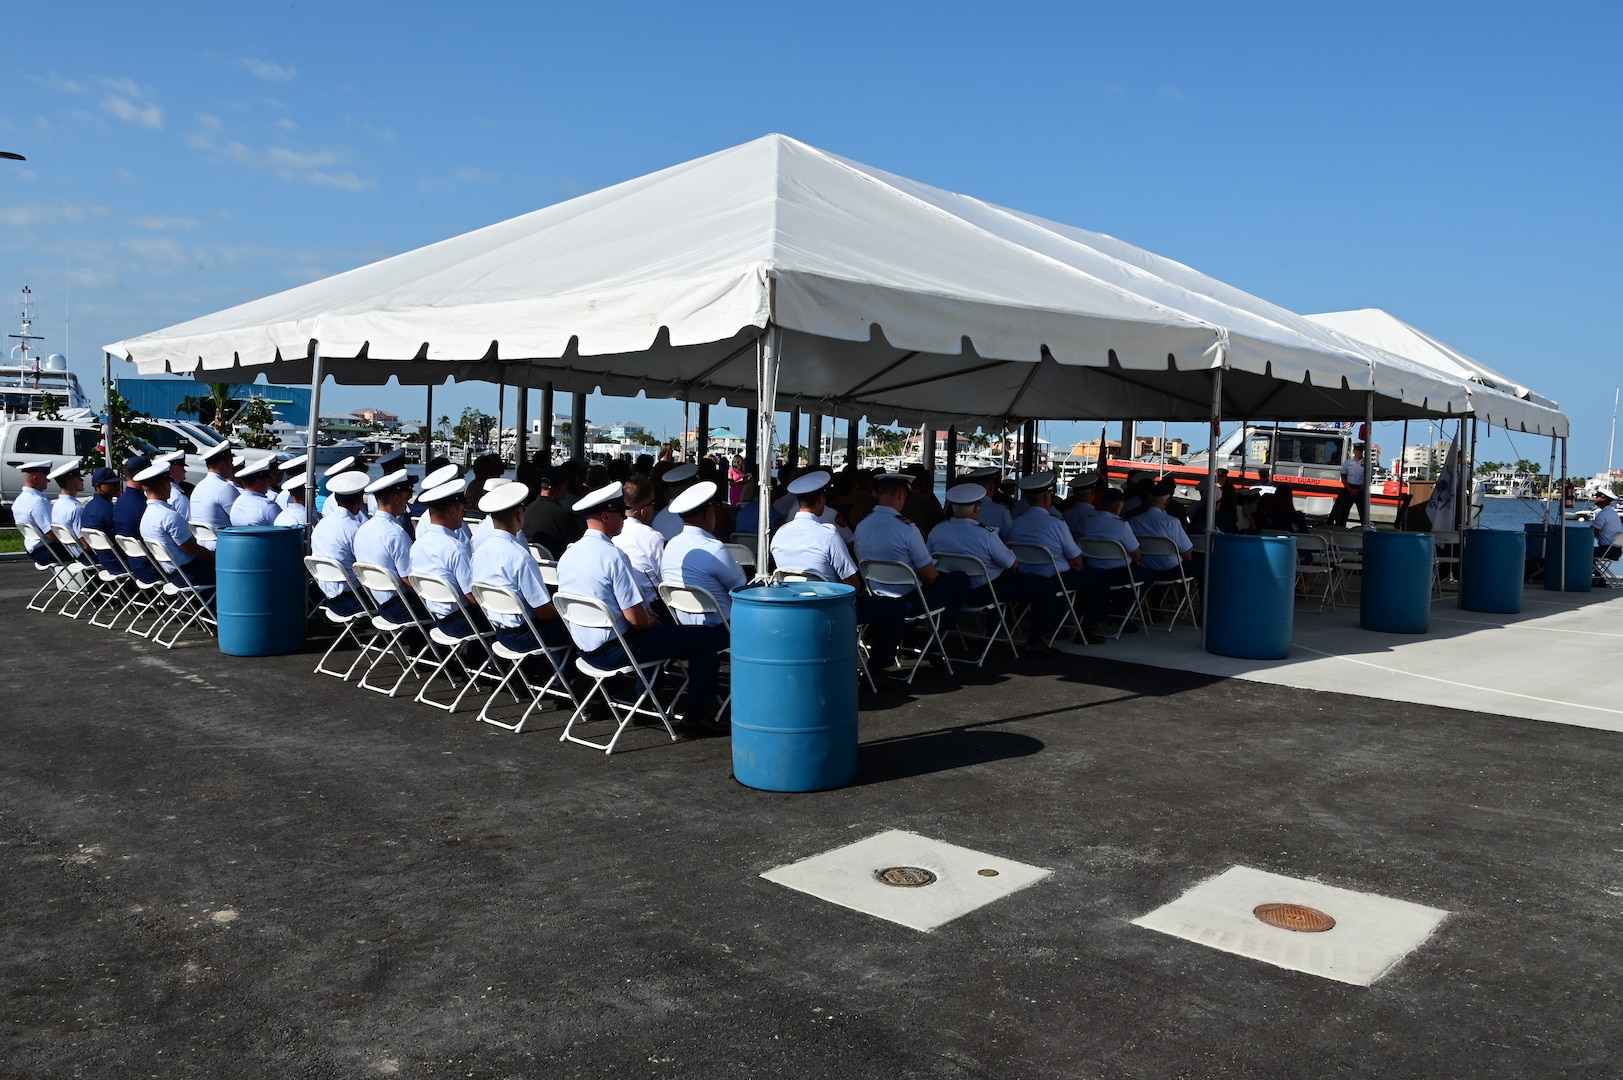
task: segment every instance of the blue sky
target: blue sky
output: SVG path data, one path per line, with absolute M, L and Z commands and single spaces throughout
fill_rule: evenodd
M 28 282 L 38 299 L 38 330 L 93 382 L 101 346 L 468 230 L 774 131 L 928 183 L 1116 235 L 1301 312 L 1379 306 L 1558 400 L 1573 419 L 1572 472 L 1584 476 L 1605 464 L 1613 389 L 1623 378 L 1610 323 L 1623 290 L 1618 266 L 1623 69 L 1614 57 L 1623 15 L 1618 5 L 900 4 L 304 4 L 252 6 L 88 3 L 40 7 L 10 21 L 0 146 L 29 157 L 0 169 L 0 298 Z M 605 401 L 591 407 L 594 422 L 628 418 L 677 431 L 679 404 Z M 333 407 L 373 404 L 420 416 L 420 390 L 329 390 Z M 1548 459 L 1548 442 L 1494 433 L 1479 457 Z M 435 412 L 494 406 L 495 389 L 470 385 L 437 393 Z M 1097 425 L 1052 425 L 1056 442 Z

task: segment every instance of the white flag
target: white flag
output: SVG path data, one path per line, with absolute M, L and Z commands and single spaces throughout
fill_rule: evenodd
M 1426 510 L 1434 530 L 1452 531 L 1454 526 L 1455 502 L 1460 483 L 1458 452 L 1458 438 L 1457 434 L 1450 444 L 1443 468 L 1438 477 Z

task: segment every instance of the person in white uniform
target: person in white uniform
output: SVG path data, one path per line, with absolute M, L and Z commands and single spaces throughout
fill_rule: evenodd
M 489 630 L 489 625 L 472 596 L 471 552 L 460 534 L 465 512 L 466 481 L 458 478 L 424 491 L 420 498 L 427 511 L 427 520 L 420 520 L 411 550 L 411 573 L 438 578 L 462 596 L 468 617 L 453 603 L 426 600 L 424 604 L 440 629 L 451 637 L 464 638 Z
M 1010 536 L 1011 541 L 1033 544 L 1045 548 L 1052 556 L 1051 560 L 1021 567 L 1021 573 L 1046 578 L 1055 577 L 1055 561 L 1062 568 L 1058 575 L 1065 588 L 1081 597 L 1086 608 L 1088 593 L 1095 587 L 1082 568 L 1081 551 L 1065 521 L 1051 515 L 1056 477 L 1053 471 L 1042 471 L 1020 479 L 1019 486 L 1028 511 L 1016 518 Z M 1101 643 L 1104 637 L 1084 630 L 1082 637 L 1087 644 Z M 1059 611 L 1063 618 L 1064 608 L 1062 603 Z
M 302 528 L 307 524 L 305 501 L 305 493 L 309 479 L 306 473 L 301 472 L 287 476 L 283 481 L 281 495 L 287 499 L 287 503 L 274 519 L 273 524 L 277 526 Z
M 1092 589 L 1084 621 L 1091 632 L 1102 632 L 1104 619 L 1108 616 L 1109 587 L 1132 579 L 1145 580 L 1143 572 L 1138 568 L 1141 558 L 1138 541 L 1129 524 L 1120 517 L 1126 494 L 1117 489 L 1108 487 L 1101 492 L 1098 511 L 1088 522 L 1084 539 L 1108 539 L 1118 541 L 1127 555 L 1127 559 L 1085 557 L 1085 569 Z
M 651 526 L 667 543 L 682 531 L 683 525 L 682 519 L 670 509 L 669 502 L 695 481 L 698 471 L 697 465 L 692 463 L 684 463 L 666 471 L 659 480 L 666 486 L 667 504 L 655 517 Z
M 1592 528 L 1596 534 L 1597 546 L 1597 556 L 1613 563 L 1623 558 L 1623 523 L 1614 504 L 1613 494 L 1605 489 L 1597 489 L 1591 496 L 1598 508 L 1592 520 Z
M 624 553 L 631 565 L 644 600 L 657 612 L 662 610 L 657 587 L 663 575 L 663 561 L 666 544 L 665 538 L 650 525 L 657 511 L 654 484 L 649 480 L 633 478 L 623 483 L 623 498 L 627 507 L 622 529 L 613 539 L 613 543 Z
M 70 534 L 76 538 L 80 535 L 83 507 L 78 497 L 85 487 L 79 460 L 72 460 L 50 471 L 48 479 L 56 481 L 60 492 L 51 505 L 51 524 L 64 526 Z M 76 559 L 81 555 L 78 544 L 66 544 L 65 548 L 68 554 Z
M 1340 471 L 1343 487 L 1336 495 L 1329 521 L 1330 525 L 1338 527 L 1347 525 L 1350 511 L 1356 508 L 1360 512 L 1360 524 L 1367 524 L 1362 521 L 1363 510 L 1362 501 L 1366 480 L 1363 446 L 1355 444 L 1351 448 L 1351 456 L 1342 463 Z
M 811 571 L 826 581 L 844 583 L 856 588 L 856 621 L 868 626 L 869 667 L 876 675 L 891 667 L 905 626 L 907 602 L 897 597 L 876 595 L 866 590 L 856 563 L 834 525 L 822 521 L 831 474 L 821 469 L 803 473 L 790 482 L 789 491 L 796 499 L 798 512 L 778 529 L 770 544 L 775 563 L 781 569 Z
M 231 505 L 229 515 L 230 525 L 237 527 L 266 526 L 274 524 L 279 509 L 269 496 L 271 479 L 270 468 L 270 458 L 263 458 L 258 461 L 244 466 L 234 477 L 242 490 Z
M 716 504 L 721 490 L 714 481 L 702 481 L 687 488 L 672 500 L 669 509 L 681 518 L 684 527 L 677 536 L 665 544 L 662 561 L 662 577 L 665 582 L 706 589 L 715 599 L 721 612 L 714 614 L 694 615 L 673 610 L 673 618 L 679 623 L 723 628 L 732 611 L 731 589 L 747 584 L 747 576 L 723 544 L 713 534 L 717 513 Z
M 1063 512 L 1062 516 L 1074 539 L 1085 535 L 1086 523 L 1097 511 L 1096 501 L 1099 493 L 1098 481 L 1100 476 L 1095 470 L 1079 475 L 1071 480 L 1067 493 L 1072 497 L 1073 505 Z
M 543 644 L 556 649 L 571 643 L 569 634 L 558 614 L 522 533 L 524 503 L 529 493 L 526 485 L 514 482 L 488 489 L 478 504 L 491 526 L 489 538 L 473 551 L 471 566 L 473 582 L 504 587 L 518 596 L 529 609 L 530 617 L 540 635 L 539 643 L 520 616 L 486 613 L 498 640 L 515 651 L 530 651 Z
M 187 520 L 197 520 L 218 529 L 231 525 L 230 509 L 238 495 L 238 489 L 231 483 L 234 467 L 231 444 L 223 440 L 203 452 L 202 457 L 208 471 L 192 491 L 190 498 L 191 511 Z
M 979 523 L 982 527 L 997 529 L 1000 536 L 1007 537 L 1013 521 L 1012 513 L 995 499 L 1001 477 L 1000 470 L 993 466 L 970 471 L 962 477 L 962 481 L 977 483 L 983 486 L 983 496 L 980 502 Z
M 630 649 L 629 657 L 611 631 L 568 624 L 570 636 L 588 663 L 601 667 L 619 667 L 636 660 L 685 659 L 689 674 L 687 720 L 677 728 L 694 735 L 697 724 L 724 731 L 727 722 L 714 719 L 720 650 L 726 646 L 718 632 L 708 627 L 663 624 L 644 601 L 627 557 L 611 540 L 621 529 L 625 511 L 622 484 L 614 483 L 584 494 L 575 502 L 574 511 L 585 518 L 586 532 L 558 559 L 559 592 L 597 599 L 605 606 Z
M 1175 491 L 1175 481 L 1169 476 L 1150 486 L 1146 507 L 1127 523 L 1136 537 L 1157 536 L 1173 540 L 1178 550 L 1178 556 L 1147 554 L 1141 556 L 1140 565 L 1145 577 L 1152 581 L 1176 580 L 1180 575 L 1180 563 L 1191 563 L 1193 554 L 1193 546 L 1183 526 L 1165 510 Z
M 970 584 L 968 576 L 960 572 L 941 572 L 931 555 L 919 527 L 905 516 L 903 512 L 911 493 L 913 477 L 904 473 L 884 473 L 875 478 L 873 491 L 878 504 L 858 525 L 855 531 L 855 549 L 858 560 L 900 563 L 912 567 L 918 575 L 923 593 L 898 585 L 875 584 L 871 587 L 876 594 L 902 599 L 907 606 L 906 616 L 911 617 L 922 612 L 926 607 L 942 607 L 942 626 L 955 627 Z
M 487 512 L 472 529 L 468 534 L 469 553 L 476 553 L 479 547 L 494 536 L 494 524 Z M 500 476 L 487 479 L 484 490 L 487 494 L 509 483 L 508 479 Z M 521 501 L 528 496 L 527 486 L 519 495 Z M 479 506 L 483 506 L 485 499 L 481 496 Z M 466 521 L 463 529 L 467 530 Z
M 49 483 L 49 475 L 54 466 L 52 459 L 42 459 L 23 463 L 18 467 L 23 485 L 12 505 L 14 521 L 20 526 L 24 523 L 31 525 L 41 538 L 25 544 L 26 551 L 38 566 L 50 566 L 66 555 L 49 531 L 52 514 L 50 502 L 43 493 Z
M 400 521 L 409 506 L 413 485 L 407 471 L 400 469 L 364 486 L 363 492 L 374 499 L 378 510 L 366 519 L 356 531 L 353 546 L 355 562 L 376 566 L 389 572 L 395 577 L 398 587 L 396 594 L 372 590 L 373 600 L 383 605 L 380 614 L 394 622 L 410 621 L 427 615 L 408 580 L 411 569 L 411 541 Z
M 167 502 L 188 524 L 192 519 L 191 501 L 184 487 L 186 472 L 185 451 L 176 450 L 153 459 L 153 463 L 164 463 L 168 465 L 171 484 L 171 494 Z
M 160 462 L 150 466 L 133 478 L 142 485 L 147 502 L 140 526 L 140 536 L 151 544 L 161 544 L 176 568 L 172 579 L 175 583 L 202 586 L 213 585 L 215 578 L 214 552 L 198 543 L 188 524 L 167 502 L 172 484 L 167 463 Z
M 957 485 L 946 492 L 950 516 L 931 531 L 928 541 L 931 552 L 973 555 L 980 559 L 991 579 L 969 571 L 970 589 L 965 601 L 972 605 L 991 603 L 994 591 L 997 599 L 1006 604 L 1027 603 L 1033 607 L 1026 647 L 1027 651 L 1042 654 L 1052 651 L 1046 642 L 1060 622 L 1063 612 L 1056 582 L 1049 578 L 1021 573 L 1018 561 L 999 533 L 979 522 L 978 516 L 983 504 L 984 488 L 972 482 Z
M 274 500 L 281 509 L 286 509 L 292 499 L 288 481 L 292 477 L 305 474 L 307 483 L 309 479 L 307 472 L 308 455 L 302 454 L 279 462 L 278 466 L 284 478 L 279 485 Z
M 369 480 L 364 472 L 350 471 L 330 479 L 326 513 L 322 515 L 311 534 L 311 554 L 335 561 L 350 572 L 356 560 L 355 539 L 362 522 L 365 489 Z M 320 587 L 326 597 L 325 606 L 340 616 L 355 614 L 361 607 L 361 601 L 343 584 L 322 582 Z

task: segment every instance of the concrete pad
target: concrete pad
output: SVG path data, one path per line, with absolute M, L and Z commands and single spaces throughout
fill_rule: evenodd
M 903 830 L 891 830 L 789 865 L 777 867 L 762 874 L 763 878 L 847 908 L 926 932 L 1041 880 L 1052 871 L 939 841 Z M 880 880 L 881 871 L 892 868 L 922 868 L 935 876 L 935 881 L 918 885 L 893 885 Z
M 1175 900 L 1135 920 L 1133 924 L 1227 952 L 1349 984 L 1370 986 L 1431 935 L 1449 912 L 1434 908 L 1237 865 L 1193 887 Z M 1255 917 L 1257 906 L 1272 903 L 1305 905 L 1332 916 L 1335 925 L 1319 933 L 1277 928 Z
M 1295 611 L 1291 656 L 1282 660 L 1250 660 L 1219 656 L 1203 650 L 1199 633 L 1183 623 L 1171 634 L 1158 630 L 1091 647 L 1059 646 L 1081 655 L 1100 656 L 1153 666 L 1382 700 L 1425 704 L 1614 731 L 1623 731 L 1623 708 L 1613 680 L 1605 676 L 1623 652 L 1623 592 L 1607 590 L 1564 594 L 1529 587 L 1519 615 L 1497 615 L 1461 610 L 1452 594 L 1433 601 L 1430 633 L 1404 636 L 1361 629 L 1357 601 L 1320 613 L 1304 602 Z

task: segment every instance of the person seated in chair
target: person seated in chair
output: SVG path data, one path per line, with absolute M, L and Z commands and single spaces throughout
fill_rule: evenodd
M 229 512 L 230 525 L 236 527 L 269 526 L 275 522 L 279 509 L 269 494 L 272 477 L 270 468 L 272 459 L 267 457 L 246 465 L 236 473 L 236 480 L 242 491 L 231 504 Z
M 723 629 L 732 611 L 731 589 L 746 585 L 748 577 L 722 542 L 713 535 L 720 489 L 715 481 L 702 481 L 682 491 L 671 501 L 669 509 L 683 521 L 682 531 L 664 545 L 661 563 L 661 575 L 664 582 L 702 588 L 713 596 L 721 611 L 702 615 L 671 611 L 677 623 Z
M 612 668 L 664 659 L 684 659 L 688 672 L 688 719 L 677 728 L 693 735 L 702 727 L 725 731 L 726 721 L 714 719 L 720 653 L 725 645 L 717 631 L 708 627 L 663 624 L 643 600 L 627 556 L 611 542 L 622 527 L 626 508 L 622 485 L 616 482 L 578 497 L 573 510 L 585 519 L 586 531 L 558 560 L 559 592 L 595 599 L 603 605 L 624 640 L 624 647 L 611 629 L 568 625 L 570 635 L 585 662 L 599 668 Z
M 50 566 L 65 557 L 66 553 L 50 532 L 52 513 L 51 502 L 42 494 L 49 483 L 49 475 L 53 468 L 52 460 L 44 459 L 24 463 L 18 467 L 23 479 L 23 486 L 12 506 L 14 521 L 20 526 L 24 524 L 31 525 L 39 534 L 39 538 L 26 545 L 26 550 L 37 566 Z
M 489 630 L 489 624 L 472 596 L 471 552 L 461 533 L 465 513 L 467 481 L 457 478 L 423 491 L 420 501 L 426 506 L 428 520 L 419 522 L 410 555 L 411 573 L 436 577 L 461 596 L 468 613 L 466 617 L 454 602 L 424 600 L 425 606 L 440 630 L 449 637 L 468 638 Z
M 530 652 L 544 645 L 556 649 L 570 644 L 569 634 L 558 614 L 522 533 L 524 505 L 529 495 L 526 485 L 516 481 L 488 490 L 478 504 L 492 526 L 492 535 L 473 552 L 471 563 L 472 580 L 476 583 L 500 586 L 517 595 L 529 609 L 530 616 L 540 636 L 538 641 L 520 616 L 486 613 L 499 641 L 516 652 Z
M 1623 558 L 1623 524 L 1615 507 L 1612 493 L 1605 489 L 1598 489 L 1591 495 L 1597 509 L 1592 521 L 1592 527 L 1596 535 L 1597 546 L 1596 557 L 1609 562 L 1616 562 Z
M 171 492 L 170 469 L 168 463 L 160 462 L 150 466 L 133 478 L 142 485 L 147 502 L 140 526 L 140 536 L 151 544 L 161 544 L 175 568 L 170 580 L 179 585 L 209 586 L 215 582 L 214 552 L 197 542 L 189 525 L 167 502 Z
M 1145 578 L 1150 581 L 1176 581 L 1181 575 L 1180 563 L 1189 564 L 1190 576 L 1194 576 L 1193 546 L 1184 528 L 1166 509 L 1175 488 L 1175 481 L 1168 477 L 1150 487 L 1145 508 L 1128 523 L 1135 537 L 1155 536 L 1169 538 L 1177 545 L 1178 555 L 1143 555 L 1140 564 Z
M 322 514 L 311 534 L 311 554 L 334 561 L 351 573 L 356 560 L 355 543 L 364 510 L 364 490 L 368 483 L 367 473 L 350 471 L 334 476 L 328 483 L 328 494 L 325 498 L 326 512 Z M 325 597 L 324 606 L 339 616 L 352 615 L 361 610 L 362 602 L 343 583 L 321 582 L 320 587 Z
M 1018 481 L 1023 500 L 1031 511 L 1016 517 L 1009 537 L 1011 541 L 1033 544 L 1046 549 L 1052 556 L 1051 561 L 1022 567 L 1021 573 L 1051 579 L 1055 576 L 1054 561 L 1064 568 L 1058 576 L 1066 589 L 1077 593 L 1087 605 L 1087 594 L 1096 587 L 1082 569 L 1081 551 L 1071 534 L 1070 527 L 1063 518 L 1057 518 L 1048 512 L 1052 508 L 1056 477 L 1051 469 L 1025 477 Z M 1098 644 L 1103 638 L 1083 630 L 1081 639 L 1087 644 Z
M 365 485 L 363 492 L 375 499 L 376 509 L 354 533 L 353 552 L 355 562 L 376 566 L 392 573 L 398 584 L 397 592 L 372 590 L 373 599 L 382 606 L 378 614 L 392 623 L 412 622 L 424 617 L 426 611 L 412 589 L 408 579 L 411 572 L 411 540 L 400 520 L 409 508 L 413 484 L 406 471 L 401 468 Z
M 903 514 L 910 502 L 914 477 L 907 473 L 884 473 L 875 478 L 873 491 L 878 503 L 874 510 L 857 525 L 855 532 L 856 555 L 862 560 L 900 563 L 912 567 L 918 576 L 923 595 L 905 586 L 878 584 L 871 586 L 876 594 L 902 599 L 906 605 L 906 617 L 915 617 L 928 608 L 942 607 L 941 626 L 955 627 L 970 585 L 968 576 L 960 572 L 942 572 L 931 555 L 919 526 Z
M 1110 587 L 1136 580 L 1143 581 L 1146 577 L 1139 568 L 1141 553 L 1137 537 L 1129 524 L 1121 518 L 1121 509 L 1125 501 L 1125 493 L 1113 488 L 1105 488 L 1101 494 L 1098 512 L 1089 521 L 1084 539 L 1104 539 L 1117 541 L 1126 553 L 1128 559 L 1085 557 L 1085 568 L 1093 589 L 1087 594 L 1088 605 L 1083 617 L 1090 633 L 1103 633 L 1103 623 L 1109 612 Z
M 990 580 L 969 573 L 970 588 L 965 601 L 972 606 L 991 604 L 995 590 L 997 599 L 1005 604 L 1028 603 L 1032 604 L 1032 617 L 1025 649 L 1031 653 L 1048 653 L 1047 641 L 1059 624 L 1063 611 L 1057 584 L 1053 578 L 1021 573 L 1018 561 L 996 530 L 979 522 L 985 491 L 982 485 L 971 482 L 950 488 L 946 494 L 950 517 L 930 531 L 929 545 L 932 552 L 972 555 L 980 559 L 992 576 Z

